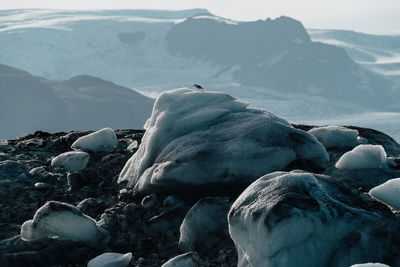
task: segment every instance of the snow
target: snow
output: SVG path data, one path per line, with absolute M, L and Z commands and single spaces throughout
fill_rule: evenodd
M 198 267 L 199 265 L 199 259 L 198 255 L 194 252 L 187 252 L 189 253 L 184 253 L 186 254 L 179 255 L 171 259 L 162 265 L 161 267 Z
M 376 187 L 372 188 L 369 192 L 369 193 L 372 197 L 396 210 L 400 211 L 400 178 L 396 178 L 394 179 L 388 180 L 388 181 Z
M 64 168 L 65 170 L 70 171 L 76 171 L 83 170 L 86 166 L 89 160 L 90 155 L 88 153 L 80 151 L 69 151 L 71 152 L 67 152 L 63 153 L 52 159 L 51 164 L 53 166 L 59 166 Z
M 52 238 L 58 238 L 84 242 L 91 245 L 95 245 L 101 241 L 103 237 L 103 233 L 98 228 L 94 219 L 82 213 L 75 207 L 69 204 L 55 201 L 49 201 L 37 210 L 32 220 L 29 220 L 24 223 L 21 228 L 21 239 L 28 241 L 32 241 L 47 237 Z
M 312 174 L 302 171 L 293 171 L 291 172 L 276 172 L 263 176 L 251 184 L 237 199 L 232 205 L 228 215 L 229 233 L 236 246 L 238 254 L 238 267 L 252 266 L 256 267 L 267 266 L 292 266 L 305 267 L 330 266 L 338 247 L 348 235 L 353 234 L 355 230 L 360 229 L 370 224 L 382 223 L 383 218 L 375 213 L 362 209 L 363 205 L 373 205 L 362 201 L 372 201 L 363 199 L 356 193 L 350 194 L 352 201 L 346 199 L 350 196 L 342 192 L 352 192 L 347 186 L 339 183 L 330 177 Z
M 116 135 L 113 129 L 109 128 L 105 128 L 79 138 L 72 144 L 71 148 L 75 150 L 79 150 L 97 152 L 110 152 L 117 147 L 118 143 Z
M 344 154 L 335 165 L 336 168 L 341 169 L 368 169 L 379 168 L 384 167 L 385 163 L 386 165 L 387 157 L 384 148 L 380 145 L 363 144 L 356 147 L 352 150 Z
M 337 147 L 350 147 L 352 148 L 358 145 L 358 140 L 357 142 L 358 135 L 358 131 L 339 126 L 327 126 L 323 127 L 317 127 L 307 131 L 319 140 L 326 148 Z
M 123 267 L 128 266 L 132 258 L 132 254 L 131 252 L 124 254 L 109 252 L 100 255 L 94 258 L 88 262 L 87 267 Z
M 153 186 L 165 185 L 172 188 L 175 184 L 200 185 L 214 182 L 227 183 L 235 181 L 251 181 L 266 173 L 284 168 L 291 162 L 297 160 L 310 160 L 317 166 L 324 167 L 329 157 L 324 147 L 311 135 L 303 131 L 295 129 L 284 119 L 262 110 L 247 108 L 248 104 L 241 102 L 227 94 L 216 92 L 207 92 L 182 88 L 165 92 L 158 97 L 154 105 L 152 115 L 145 124 L 146 131 L 139 149 L 128 161 L 120 174 L 118 182 L 128 181 L 129 185 L 139 191 L 148 189 Z
M 378 263 L 364 263 L 362 264 L 356 264 L 349 266 L 352 267 L 391 267 L 387 265 L 386 264 Z

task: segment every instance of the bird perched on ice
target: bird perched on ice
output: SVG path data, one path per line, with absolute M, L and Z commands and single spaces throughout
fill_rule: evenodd
M 193 88 L 201 90 L 201 89 L 205 89 L 200 85 L 198 84 L 195 84 L 194 83 Z

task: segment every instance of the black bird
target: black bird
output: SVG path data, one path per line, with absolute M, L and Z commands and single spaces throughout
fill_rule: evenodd
M 197 84 L 195 84 L 192 86 L 196 89 L 204 89 L 201 85 Z

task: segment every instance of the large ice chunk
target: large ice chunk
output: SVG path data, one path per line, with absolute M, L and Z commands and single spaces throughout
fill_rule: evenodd
M 308 132 L 318 139 L 326 148 L 335 147 L 354 147 L 358 145 L 358 140 L 357 142 L 358 135 L 358 131 L 339 126 L 327 126 L 323 127 L 317 127 L 310 130 Z
M 21 238 L 28 241 L 32 241 L 47 237 L 52 238 L 56 237 L 74 241 L 80 241 L 92 245 L 98 244 L 104 237 L 104 232 L 98 228 L 94 219 L 82 213 L 75 207 L 69 204 L 55 201 L 50 201 L 37 210 L 32 220 L 29 220 L 24 223 L 21 228 Z
M 229 236 L 228 231 L 227 214 L 230 208 L 230 204 L 227 198 L 209 197 L 200 200 L 188 211 L 180 227 L 180 234 L 179 245 L 185 251 L 194 251 L 208 255 L 214 252 L 218 252 L 221 246 L 225 245 L 226 241 L 231 242 Z
M 87 267 L 127 267 L 130 262 L 132 258 L 132 253 L 128 253 L 124 254 L 108 252 L 100 255 L 94 258 L 88 262 Z
M 323 167 L 327 161 L 329 157 L 324 147 L 311 135 L 306 132 L 293 128 L 289 122 L 266 111 L 247 108 L 247 104 L 239 101 L 225 93 L 197 91 L 183 88 L 165 92 L 158 97 L 153 108 L 152 115 L 146 123 L 146 132 L 143 137 L 142 142 L 138 150 L 127 163 L 120 174 L 118 182 L 128 180 L 128 186 L 134 187 L 136 191 L 147 190 L 151 188 L 163 189 L 185 185 L 202 185 L 210 183 L 222 183 L 226 184 L 243 181 L 249 182 L 266 173 L 284 168 L 293 161 L 303 161 L 312 162 L 312 166 Z
M 70 171 L 77 171 L 81 170 L 85 168 L 89 160 L 90 155 L 88 153 L 80 151 L 69 151 L 71 152 L 67 152 L 63 153 L 52 159 L 51 163 L 52 164 L 50 165 L 63 167 L 65 170 Z
M 72 144 L 71 148 L 77 150 L 89 151 L 96 152 L 110 152 L 118 146 L 118 141 L 115 132 L 110 128 L 105 128 L 79 138 Z
M 384 203 L 396 210 L 400 211 L 400 178 L 396 178 L 388 181 L 376 187 L 372 188 L 369 192 L 369 194 L 379 201 Z
M 379 210 L 372 209 L 373 205 L 372 199 L 363 197 L 355 190 L 331 177 L 319 175 L 315 175 L 301 171 L 277 172 L 262 177 L 250 185 L 239 197 L 232 206 L 228 216 L 230 234 L 238 251 L 239 267 L 250 266 L 254 267 L 269 266 L 308 266 L 346 266 L 344 265 L 331 265 L 335 251 L 344 238 L 367 225 L 373 225 L 385 222 L 385 215 L 393 221 L 394 215 L 382 206 Z M 375 260 L 384 260 L 384 258 L 373 259 L 369 258 L 374 256 L 373 250 L 360 260 L 364 261 Z M 389 246 L 385 245 L 379 249 L 387 251 Z M 353 239 L 352 245 L 357 246 L 357 239 Z M 379 242 L 377 238 L 369 240 L 371 242 Z
M 352 150 L 344 154 L 339 160 L 334 167 L 341 169 L 366 169 L 379 168 L 383 167 L 387 160 L 386 153 L 382 145 L 371 145 L 360 145 L 356 147 Z

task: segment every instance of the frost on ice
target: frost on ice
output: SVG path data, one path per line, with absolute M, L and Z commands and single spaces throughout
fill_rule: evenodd
M 71 152 L 67 152 L 63 153 L 52 159 L 51 164 L 53 166 L 59 166 L 64 168 L 65 170 L 70 171 L 77 171 L 81 170 L 85 168 L 89 160 L 90 155 L 88 153 L 80 151 L 69 151 Z
M 365 263 L 361 264 L 355 264 L 349 267 L 391 267 L 387 265 L 386 264 L 376 263 L 375 263 Z
M 87 267 L 127 267 L 130 262 L 132 258 L 132 253 L 128 253 L 124 254 L 107 252 L 100 255 L 94 258 L 88 262 Z
M 29 220 L 24 223 L 21 228 L 21 238 L 28 241 L 33 241 L 47 237 L 52 238 L 59 237 L 57 238 L 84 242 L 91 245 L 97 245 L 104 237 L 104 233 L 98 228 L 94 219 L 82 213 L 75 207 L 69 204 L 55 201 L 50 201 L 37 210 L 32 220 Z
M 97 152 L 110 152 L 117 147 L 118 143 L 116 135 L 114 131 L 110 128 L 105 128 L 79 138 L 72 144 L 71 148 L 75 150 L 79 150 Z
M 352 150 L 344 154 L 339 160 L 336 164 L 335 167 L 339 169 L 365 169 L 380 168 L 384 166 L 387 160 L 386 153 L 382 145 L 359 145 Z
M 400 211 L 400 178 L 396 178 L 388 181 L 376 187 L 372 188 L 369 192 L 369 194 L 379 201 L 384 203 L 396 210 Z
M 327 126 L 323 127 L 317 127 L 307 131 L 319 140 L 326 148 L 337 147 L 354 147 L 358 145 L 358 131 L 339 126 Z
M 153 108 L 152 114 L 145 126 L 146 132 L 143 137 L 142 142 L 138 150 L 127 163 L 120 174 L 118 181 L 128 181 L 128 186 L 134 187 L 136 191 L 144 191 L 160 187 L 169 188 L 175 185 L 201 185 L 209 183 L 215 183 L 250 182 L 266 173 L 284 168 L 290 163 L 294 161 L 312 162 L 315 167 L 323 168 L 329 157 L 324 147 L 311 135 L 306 132 L 295 129 L 285 120 L 266 111 L 247 108 L 247 104 L 239 101 L 224 93 L 198 91 L 183 88 L 165 92 L 158 97 Z
M 232 206 L 228 216 L 229 231 L 238 251 L 238 267 L 250 266 L 254 267 L 269 266 L 308 266 L 350 266 L 343 264 L 332 264 L 332 262 L 339 263 L 354 263 L 373 260 L 382 261 L 387 256 L 384 251 L 389 251 L 393 244 L 381 242 L 379 235 L 371 235 L 368 244 L 380 244 L 378 248 L 366 247 L 367 253 L 360 253 L 350 258 L 346 258 L 346 254 L 335 257 L 337 248 L 347 236 L 362 230 L 365 226 L 388 222 L 395 218 L 391 212 L 380 205 L 379 209 L 374 210 L 372 198 L 365 197 L 350 187 L 337 181 L 332 177 L 307 173 L 303 171 L 293 171 L 291 172 L 276 172 L 263 176 L 251 184 L 239 197 Z M 354 247 L 359 247 L 357 239 L 353 238 L 348 242 L 352 246 L 343 251 L 348 251 Z M 386 233 L 386 235 L 395 235 L 395 231 Z M 354 257 L 361 254 L 365 255 L 360 258 Z

